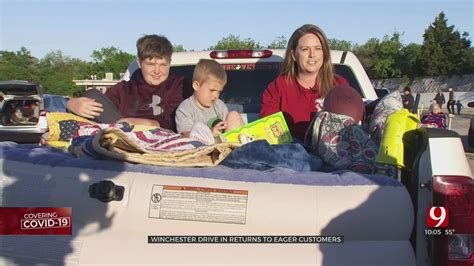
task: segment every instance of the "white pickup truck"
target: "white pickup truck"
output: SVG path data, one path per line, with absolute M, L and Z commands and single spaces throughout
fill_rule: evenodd
M 228 265 L 474 265 L 474 181 L 458 134 L 449 130 L 422 128 L 413 133 L 416 141 L 405 149 L 405 168 L 399 170 L 399 180 L 380 174 L 364 175 L 348 171 L 318 172 L 300 172 L 287 169 L 258 170 L 232 169 L 222 166 L 207 168 L 180 168 L 137 165 L 122 162 L 78 159 L 63 153 L 31 145 L 0 143 L 0 206 L 5 207 L 72 207 L 72 236 L 0 236 L 0 264 L 15 265 L 85 264 Z M 258 117 L 262 93 L 269 82 L 275 78 L 284 54 L 284 50 L 186 52 L 173 54 L 171 73 L 185 76 L 189 80 L 195 65 L 202 58 L 214 58 L 227 70 L 228 81 L 221 98 L 249 121 Z M 376 93 L 358 59 L 351 52 L 333 51 L 331 55 L 337 73 L 343 76 L 367 100 L 376 100 Z M 430 219 L 448 222 L 447 227 L 431 228 L 427 226 L 427 209 L 437 205 L 449 211 L 446 218 L 433 214 Z

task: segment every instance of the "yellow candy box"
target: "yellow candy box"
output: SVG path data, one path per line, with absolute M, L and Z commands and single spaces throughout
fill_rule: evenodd
M 271 144 L 275 144 L 292 143 L 292 137 L 290 133 L 284 117 L 282 113 L 283 112 L 279 112 L 263 118 L 262 118 L 247 124 L 239 128 L 220 134 L 219 138 L 223 142 L 230 142 L 247 143 L 256 140 L 265 139 Z

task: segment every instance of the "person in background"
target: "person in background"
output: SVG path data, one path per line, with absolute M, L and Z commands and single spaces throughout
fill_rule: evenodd
M 260 117 L 264 117 L 282 111 L 291 133 L 294 138 L 303 140 L 308 127 L 316 112 L 321 111 L 324 97 L 337 85 L 348 85 L 347 80 L 340 76 L 335 74 L 330 55 L 330 50 L 327 39 L 322 29 L 314 25 L 306 24 L 295 30 L 289 40 L 288 43 L 280 74 L 277 78 L 268 85 L 262 96 L 262 104 L 260 113 Z
M 12 102 L 9 109 L 13 111 L 11 112 L 10 117 L 10 122 L 15 124 L 20 123 L 26 123 L 28 120 L 28 118 L 24 116 L 21 106 L 16 104 Z
M 425 126 L 432 127 L 443 128 L 444 130 L 447 126 L 446 121 L 446 116 L 441 110 L 440 106 L 436 103 L 432 103 L 429 109 L 429 113 L 424 115 L 421 119 L 421 124 Z
M 463 104 L 459 101 L 461 100 L 457 100 L 456 102 L 457 114 L 460 115 L 461 109 L 464 108 Z
M 23 116 L 27 118 L 29 122 L 38 122 L 39 116 L 39 107 L 37 102 L 32 102 L 28 105 L 25 105 L 23 109 Z
M 138 62 L 141 68 L 133 73 L 130 81 L 122 81 L 111 87 L 106 91 L 105 95 L 113 104 L 123 118 L 115 122 L 123 121 L 132 124 L 137 124 L 160 127 L 176 131 L 175 119 L 174 118 L 176 109 L 186 95 L 183 77 L 169 75 L 171 59 L 173 48 L 171 43 L 166 37 L 157 35 L 146 35 L 138 39 L 136 46 L 137 50 Z M 68 100 L 67 109 L 80 116 L 91 119 L 98 117 L 105 111 L 111 108 L 104 108 L 104 104 L 95 99 L 86 97 L 79 97 Z
M 414 98 L 411 92 L 411 88 L 407 86 L 407 87 L 404 88 L 404 93 L 402 97 L 403 104 L 403 108 L 407 108 L 411 113 L 414 106 Z
M 448 89 L 449 93 L 449 96 L 447 104 L 448 112 L 451 114 L 455 114 L 454 108 L 455 104 L 454 92 L 452 88 L 450 88 Z
M 434 99 L 435 101 L 440 107 L 442 109 L 443 104 L 446 102 L 445 99 L 444 95 L 440 89 L 439 88 L 437 94 L 436 94 Z

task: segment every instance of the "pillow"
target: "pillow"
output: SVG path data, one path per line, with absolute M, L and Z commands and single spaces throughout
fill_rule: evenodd
M 378 147 L 380 144 L 386 119 L 391 114 L 402 109 L 403 108 L 402 99 L 399 91 L 395 91 L 386 95 L 378 101 L 371 116 L 370 115 L 368 126 L 366 130 L 374 141 Z
M 310 151 L 318 155 L 327 164 L 337 169 L 349 169 L 357 172 L 368 173 L 372 173 L 374 169 L 374 164 L 376 156 L 378 152 L 378 147 L 370 137 L 354 119 L 348 116 L 326 112 L 322 111 L 313 120 L 305 139 L 305 144 L 310 147 Z

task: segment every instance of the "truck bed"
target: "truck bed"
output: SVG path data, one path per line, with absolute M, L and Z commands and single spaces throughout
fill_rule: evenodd
M 73 236 L 2 236 L 0 243 L 0 264 L 111 264 L 138 264 L 221 265 L 225 264 L 246 265 L 294 265 L 298 264 L 317 265 L 415 265 L 415 255 L 409 241 L 414 219 L 414 212 L 408 191 L 397 180 L 381 175 L 365 175 L 348 171 L 326 172 L 299 172 L 282 168 L 275 168 L 268 171 L 233 169 L 223 166 L 204 168 L 174 168 L 125 163 L 116 161 L 75 158 L 64 152 L 51 148 L 3 142 L 0 146 L 1 207 L 72 207 Z M 222 244 L 148 244 L 148 236 L 163 236 L 342 236 L 344 243 L 306 244 L 283 243 L 263 244 L 226 243 Z M 124 187 L 123 200 L 105 203 L 89 197 L 89 186 L 102 180 L 109 180 Z M 165 197 L 165 193 L 175 193 L 175 197 L 194 197 L 186 204 L 168 206 L 168 214 L 163 214 L 164 205 L 158 205 L 152 197 L 158 192 Z

